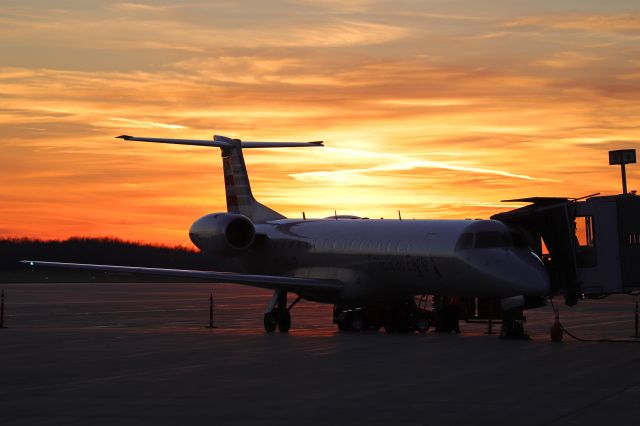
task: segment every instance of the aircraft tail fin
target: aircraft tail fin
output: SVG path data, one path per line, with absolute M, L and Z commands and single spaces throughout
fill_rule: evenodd
M 243 142 L 239 140 L 216 135 L 212 140 L 196 140 L 153 138 L 138 137 L 123 135 L 117 137 L 129 141 L 151 142 L 175 144 L 217 147 L 221 149 L 227 205 L 227 210 L 232 213 L 238 213 L 244 215 L 256 223 L 265 222 L 271 220 L 284 219 L 285 216 L 258 202 L 253 196 L 243 155 L 242 148 L 266 148 L 323 146 L 323 141 L 307 142 Z

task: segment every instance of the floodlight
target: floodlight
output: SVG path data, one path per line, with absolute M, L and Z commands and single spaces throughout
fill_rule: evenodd
M 625 164 L 636 163 L 636 153 L 635 149 L 624 149 L 620 150 L 609 151 L 609 161 L 610 165 L 620 165 L 621 169 L 623 189 L 623 194 L 627 194 L 627 190 L 626 171 Z

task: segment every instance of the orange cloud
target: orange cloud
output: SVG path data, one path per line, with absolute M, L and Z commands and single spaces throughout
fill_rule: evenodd
M 244 10 L 231 3 L 162 6 L 131 2 L 100 4 L 74 10 L 0 6 L 3 64 L 0 68 L 0 129 L 2 133 L 0 235 L 55 237 L 75 235 L 112 235 L 128 239 L 181 244 L 191 222 L 204 213 L 226 209 L 217 149 L 128 143 L 113 138 L 120 134 L 165 137 L 209 138 L 215 133 L 251 140 L 326 140 L 327 149 L 251 150 L 245 153 L 256 198 L 287 215 L 328 216 L 334 211 L 373 217 L 395 217 L 399 208 L 407 218 L 481 218 L 512 207 L 499 200 L 529 196 L 580 196 L 595 192 L 616 193 L 620 187 L 618 171 L 607 164 L 607 149 L 635 147 L 640 124 L 638 47 L 625 40 L 635 21 L 628 15 L 555 15 L 546 19 L 507 11 L 491 17 L 469 2 L 468 15 L 446 6 L 408 5 L 399 11 L 369 0 L 353 3 L 300 1 L 304 9 L 250 2 Z M 605 31 L 603 21 L 626 28 L 622 39 Z M 636 189 L 640 175 L 634 166 L 629 168 L 630 188 Z
M 551 16 L 532 16 L 515 19 L 505 24 L 506 27 L 519 27 L 528 26 L 549 28 L 567 30 L 576 30 L 592 32 L 621 33 L 636 33 L 640 32 L 640 14 L 606 14 L 575 14 Z

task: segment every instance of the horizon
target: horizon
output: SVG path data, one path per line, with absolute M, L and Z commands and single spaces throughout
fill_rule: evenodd
M 84 242 L 111 243 L 125 245 L 141 246 L 156 248 L 162 248 L 176 250 L 181 250 L 193 252 L 202 252 L 192 244 L 188 245 L 172 245 L 161 243 L 156 243 L 139 240 L 134 241 L 112 236 L 76 236 L 78 235 L 61 238 L 52 238 L 46 239 L 35 237 L 0 237 L 0 243 L 4 242 L 15 243 L 37 243 L 59 243 L 61 244 L 73 242 Z
M 217 134 L 248 140 L 325 141 L 325 148 L 268 150 L 244 152 L 255 199 L 289 217 L 327 217 L 336 212 L 374 218 L 393 218 L 440 219 L 482 218 L 520 206 L 500 200 L 536 196 L 579 197 L 595 193 L 610 195 L 621 192 L 619 167 L 609 167 L 607 151 L 624 148 L 639 149 L 640 109 L 640 8 L 624 1 L 508 2 L 493 0 L 480 4 L 465 0 L 455 2 L 299 0 L 270 2 L 234 1 L 224 3 L 93 1 L 56 5 L 39 0 L 27 3 L 11 0 L 0 5 L 3 43 L 0 47 L 0 127 L 3 137 L 0 237 L 62 239 L 76 235 L 117 238 L 171 246 L 187 244 L 190 223 L 207 213 L 226 210 L 222 169 L 218 149 L 130 143 L 115 139 L 119 135 L 205 139 Z M 629 190 L 640 189 L 640 172 L 637 165 L 627 167 Z

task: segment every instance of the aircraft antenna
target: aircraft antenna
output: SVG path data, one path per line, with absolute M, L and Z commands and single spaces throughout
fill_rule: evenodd
M 306 220 L 306 216 L 304 211 L 302 212 L 303 220 Z
M 399 211 L 398 209 L 398 215 L 400 222 L 402 220 L 401 213 L 400 209 Z

